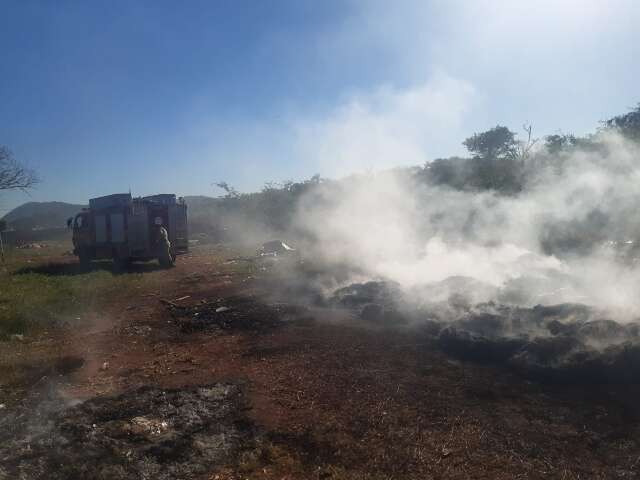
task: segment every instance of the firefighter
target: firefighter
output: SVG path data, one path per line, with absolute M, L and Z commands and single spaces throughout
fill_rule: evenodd
M 173 258 L 171 254 L 171 244 L 168 237 L 168 233 L 164 225 L 161 217 L 156 217 L 154 221 L 156 228 L 156 241 L 158 252 L 158 258 L 161 265 L 167 267 L 173 265 Z

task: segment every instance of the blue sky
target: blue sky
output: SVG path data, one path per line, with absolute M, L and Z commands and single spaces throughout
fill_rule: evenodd
M 400 165 L 422 163 L 433 158 L 463 153 L 461 142 L 466 136 L 502 123 L 517 131 L 524 122 L 531 123 L 537 136 L 561 131 L 582 134 L 596 129 L 598 121 L 626 111 L 640 101 L 640 33 L 640 3 L 632 0 L 448 1 L 308 1 L 302 0 L 156 1 L 52 1 L 0 0 L 0 144 L 10 147 L 16 158 L 37 170 L 43 182 L 30 193 L 0 193 L 0 214 L 26 201 L 55 200 L 84 203 L 90 197 L 128 190 L 141 195 L 159 192 L 217 195 L 212 183 L 223 179 L 243 191 L 257 190 L 266 181 L 298 180 L 316 174 L 332 177 Z

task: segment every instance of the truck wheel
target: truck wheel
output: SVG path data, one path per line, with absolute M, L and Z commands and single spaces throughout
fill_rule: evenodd
M 168 252 L 161 254 L 158 258 L 159 264 L 164 268 L 169 268 L 173 266 L 175 261 L 175 256 L 174 256 L 169 252 Z
M 127 257 L 116 256 L 113 258 L 113 262 L 114 270 L 117 272 L 123 272 L 127 270 L 129 266 L 131 260 Z
M 85 270 L 90 268 L 91 263 L 91 258 L 88 253 L 88 252 L 84 251 L 80 251 L 78 254 L 79 261 L 81 268 Z

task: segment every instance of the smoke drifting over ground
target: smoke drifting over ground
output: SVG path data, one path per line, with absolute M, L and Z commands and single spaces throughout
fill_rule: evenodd
M 628 321 L 640 315 L 640 269 L 635 261 L 634 239 L 638 238 L 640 193 L 640 157 L 637 146 L 613 134 L 602 134 L 590 149 L 577 149 L 554 155 L 543 152 L 534 153 L 527 162 L 529 180 L 524 191 L 513 197 L 487 192 L 455 190 L 447 187 L 422 185 L 406 171 L 389 172 L 322 185 L 301 199 L 295 226 L 313 239 L 313 253 L 328 261 L 351 265 L 370 279 L 381 278 L 396 281 L 415 301 L 444 301 L 451 295 L 463 294 L 471 304 L 493 300 L 501 303 L 527 306 L 574 302 L 590 305 L 621 321 Z M 434 285 L 452 277 L 470 278 L 460 291 L 439 287 L 439 294 L 434 298 Z

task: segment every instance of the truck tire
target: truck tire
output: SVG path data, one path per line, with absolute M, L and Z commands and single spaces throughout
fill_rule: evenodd
M 91 258 L 88 252 L 84 250 L 80 250 L 82 251 L 79 251 L 78 256 L 79 262 L 82 269 L 85 270 L 89 269 L 91 265 Z
M 114 271 L 119 272 L 123 272 L 127 271 L 130 264 L 130 260 L 128 257 L 115 255 L 113 259 L 113 263 Z
M 159 264 L 164 268 L 169 268 L 173 266 L 174 266 L 175 260 L 175 255 L 174 255 L 170 252 L 163 252 L 158 258 Z

